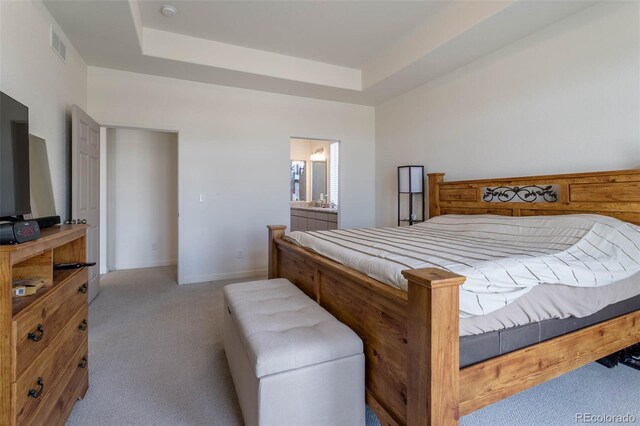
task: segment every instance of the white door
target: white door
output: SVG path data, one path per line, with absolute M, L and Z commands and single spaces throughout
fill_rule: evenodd
M 74 104 L 72 111 L 72 219 L 86 221 L 89 227 L 87 234 L 87 262 L 96 262 L 96 266 L 89 268 L 89 301 L 93 300 L 100 291 L 99 282 L 99 254 L 100 192 L 100 126 L 80 108 Z

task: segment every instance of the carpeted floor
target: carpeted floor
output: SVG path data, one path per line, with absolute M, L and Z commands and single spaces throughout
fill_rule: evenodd
M 242 419 L 224 354 L 219 327 L 223 310 L 221 285 L 209 283 L 179 286 L 175 282 L 175 269 L 166 267 L 112 272 L 102 278 L 102 293 L 90 305 L 89 361 L 90 375 L 90 387 L 84 399 L 76 404 L 67 424 L 80 426 L 103 425 L 242 425 Z
M 90 387 L 85 399 L 77 403 L 68 421 L 68 425 L 96 426 L 155 425 L 230 425 L 243 424 L 221 342 L 220 325 L 223 310 L 221 287 L 230 282 L 208 283 L 179 286 L 175 284 L 175 271 L 172 267 L 111 272 L 102 279 L 102 292 L 90 306 Z M 576 425 L 576 413 L 590 413 L 594 415 L 634 415 L 636 423 L 640 424 L 640 372 L 623 366 L 609 370 L 594 363 L 571 373 L 471 414 L 461 419 L 461 425 Z M 370 411 L 366 423 L 371 426 L 378 423 Z

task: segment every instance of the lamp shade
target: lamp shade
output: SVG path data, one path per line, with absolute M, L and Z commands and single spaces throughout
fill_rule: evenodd
M 404 193 L 423 193 L 424 175 L 424 166 L 400 166 L 398 169 L 398 178 L 399 192 Z

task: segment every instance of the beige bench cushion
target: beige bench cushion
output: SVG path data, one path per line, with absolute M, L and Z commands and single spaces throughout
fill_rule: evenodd
M 247 355 L 255 367 L 255 374 L 258 378 L 269 375 L 338 359 L 362 353 L 363 349 L 361 340 L 353 331 L 336 319 L 286 279 L 276 279 L 227 285 L 223 290 L 226 303 L 240 336 Z

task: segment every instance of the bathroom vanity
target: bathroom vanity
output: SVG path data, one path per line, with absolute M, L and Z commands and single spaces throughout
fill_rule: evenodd
M 304 231 L 327 230 L 337 229 L 338 215 L 338 210 L 336 209 L 319 207 L 291 207 L 291 231 Z

